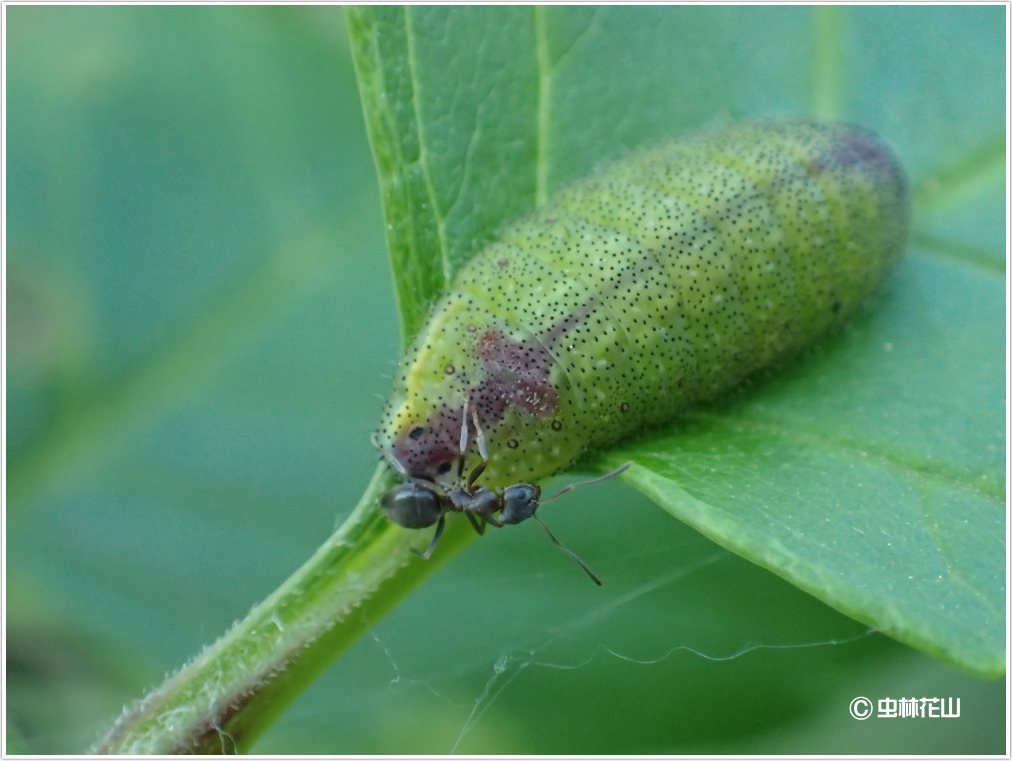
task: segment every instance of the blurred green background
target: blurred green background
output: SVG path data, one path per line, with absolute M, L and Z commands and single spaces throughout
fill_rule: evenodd
M 378 193 L 340 9 L 329 7 L 11 7 L 7 8 L 7 752 L 81 752 L 106 729 L 125 702 L 138 698 L 271 591 L 315 549 L 356 501 L 377 460 L 369 442 L 395 367 L 399 344 Z M 973 679 L 865 629 L 771 575 L 718 548 L 616 483 L 581 492 L 577 511 L 552 504 L 551 528 L 607 581 L 596 588 L 531 525 L 493 534 L 475 543 L 325 673 L 254 747 L 266 753 L 1004 753 L 1005 685 Z M 854 721 L 846 707 L 856 697 L 960 697 L 961 719 Z M 1003 63 L 1003 7 L 975 9 L 973 29 L 994 29 L 994 38 L 975 39 L 983 66 Z M 922 17 L 909 33 L 953 45 L 951 17 Z M 967 96 L 1003 110 L 1001 92 L 979 92 Z M 914 164 L 930 165 L 929 149 L 912 139 Z M 958 220 L 943 220 L 942 233 L 959 232 Z

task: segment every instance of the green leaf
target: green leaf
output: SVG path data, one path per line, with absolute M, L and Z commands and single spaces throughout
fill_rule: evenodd
M 558 184 L 635 145 L 724 121 L 771 116 L 828 115 L 871 127 L 898 151 L 918 192 L 911 250 L 876 307 L 843 335 L 832 338 L 774 379 L 761 379 L 724 406 L 690 414 L 674 425 L 597 456 L 598 470 L 632 459 L 638 465 L 624 478 L 678 518 L 862 622 L 969 671 L 994 677 L 1004 672 L 1004 479 L 1001 237 L 966 239 L 942 230 L 945 212 L 986 219 L 1001 207 L 1002 115 L 989 98 L 975 100 L 958 89 L 959 73 L 972 71 L 974 58 L 945 55 L 945 90 L 932 80 L 942 62 L 932 40 L 948 15 L 968 41 L 999 15 L 946 9 L 594 8 L 541 7 L 485 9 L 387 7 L 352 11 L 356 58 L 385 197 L 391 253 L 407 336 L 417 329 L 423 308 L 459 266 L 508 219 L 544 201 Z M 938 113 L 926 113 L 920 90 L 930 85 L 940 96 Z M 807 43 L 770 49 L 769 40 L 789 40 Z M 901 62 L 891 40 L 906 38 Z

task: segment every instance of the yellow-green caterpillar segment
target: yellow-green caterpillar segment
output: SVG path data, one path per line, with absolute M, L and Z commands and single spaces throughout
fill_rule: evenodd
M 404 358 L 375 442 L 404 474 L 451 487 L 457 480 L 462 425 L 469 425 L 466 472 L 480 460 L 475 435 L 480 427 L 489 457 L 479 483 L 493 489 L 539 480 L 567 468 L 584 453 L 676 416 L 691 406 L 725 393 L 751 374 L 805 348 L 850 316 L 877 287 L 904 249 L 909 212 L 906 184 L 894 156 L 868 131 L 842 125 L 792 122 L 751 124 L 679 140 L 629 156 L 560 191 L 549 204 L 516 221 L 462 267 Z

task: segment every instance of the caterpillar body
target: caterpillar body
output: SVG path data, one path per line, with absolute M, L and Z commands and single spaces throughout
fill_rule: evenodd
M 467 495 L 480 485 L 496 491 L 520 482 L 536 482 L 573 464 L 582 454 L 673 418 L 691 406 L 726 393 L 751 374 L 805 348 L 856 311 L 903 252 L 909 213 L 906 183 L 894 156 L 869 132 L 848 126 L 808 122 L 750 124 L 685 139 L 629 155 L 590 177 L 562 189 L 549 204 L 512 223 L 462 267 L 404 357 L 374 442 L 402 474 L 446 492 L 459 486 L 468 461 Z

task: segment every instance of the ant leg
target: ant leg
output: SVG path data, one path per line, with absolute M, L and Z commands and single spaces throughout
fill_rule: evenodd
M 489 461 L 488 452 L 486 442 L 483 431 L 479 423 L 477 410 L 473 407 L 471 408 L 472 418 L 476 431 L 476 438 L 478 443 L 479 453 L 484 461 Z
M 571 557 L 581 568 L 598 586 L 602 586 L 602 582 L 578 556 L 566 547 L 559 541 L 538 516 L 531 515 L 542 527 L 548 536 L 555 545 Z
M 468 448 L 469 444 L 469 411 L 471 400 L 471 393 L 469 389 L 465 398 L 462 416 L 462 424 L 459 442 L 459 449 L 462 459 Z
M 580 487 L 591 485 L 610 479 L 620 474 L 633 465 L 631 461 L 624 464 L 618 468 L 604 475 L 588 480 L 568 485 L 552 496 L 546 499 L 541 500 L 540 503 L 542 505 L 555 499 L 568 492 Z
M 457 484 L 463 480 L 463 471 L 466 454 L 469 444 L 469 440 L 468 411 L 470 403 L 470 392 L 469 390 L 465 398 L 462 416 L 462 424 L 459 442 L 459 456 L 457 462 Z
M 479 454 L 482 460 L 469 475 L 467 482 L 467 487 L 468 491 L 472 490 L 474 483 L 486 468 L 489 460 L 487 446 L 483 431 L 479 423 L 476 409 L 472 407 L 471 412 L 476 431 L 476 438 L 478 445 Z
M 473 512 L 465 512 L 472 525 L 480 536 L 484 534 L 485 530 L 488 525 L 501 529 L 504 525 L 491 515 L 480 515 L 481 521 Z
M 426 560 L 430 558 L 443 532 L 445 524 L 445 512 L 439 516 L 435 532 L 431 541 L 428 547 L 423 553 L 413 548 L 411 550 L 413 553 Z
M 463 481 L 463 474 L 467 450 L 469 446 L 469 412 L 474 412 L 471 406 L 471 390 L 468 390 L 465 399 L 462 415 L 463 418 L 459 443 L 459 449 L 460 455 L 457 461 L 457 484 Z M 468 478 L 468 490 L 473 483 L 473 478 Z M 477 420 L 476 416 L 472 415 L 477 426 Z M 479 446 L 481 446 L 481 439 L 479 439 Z
M 476 532 L 479 536 L 483 535 L 485 530 L 485 526 L 482 522 L 481 524 L 472 512 L 466 512 L 466 514 Z
M 477 410 L 473 407 L 471 408 L 472 418 L 476 431 L 476 438 L 478 443 L 479 453 L 483 461 L 487 462 L 489 458 L 488 453 L 487 446 L 483 431 L 479 423 Z

